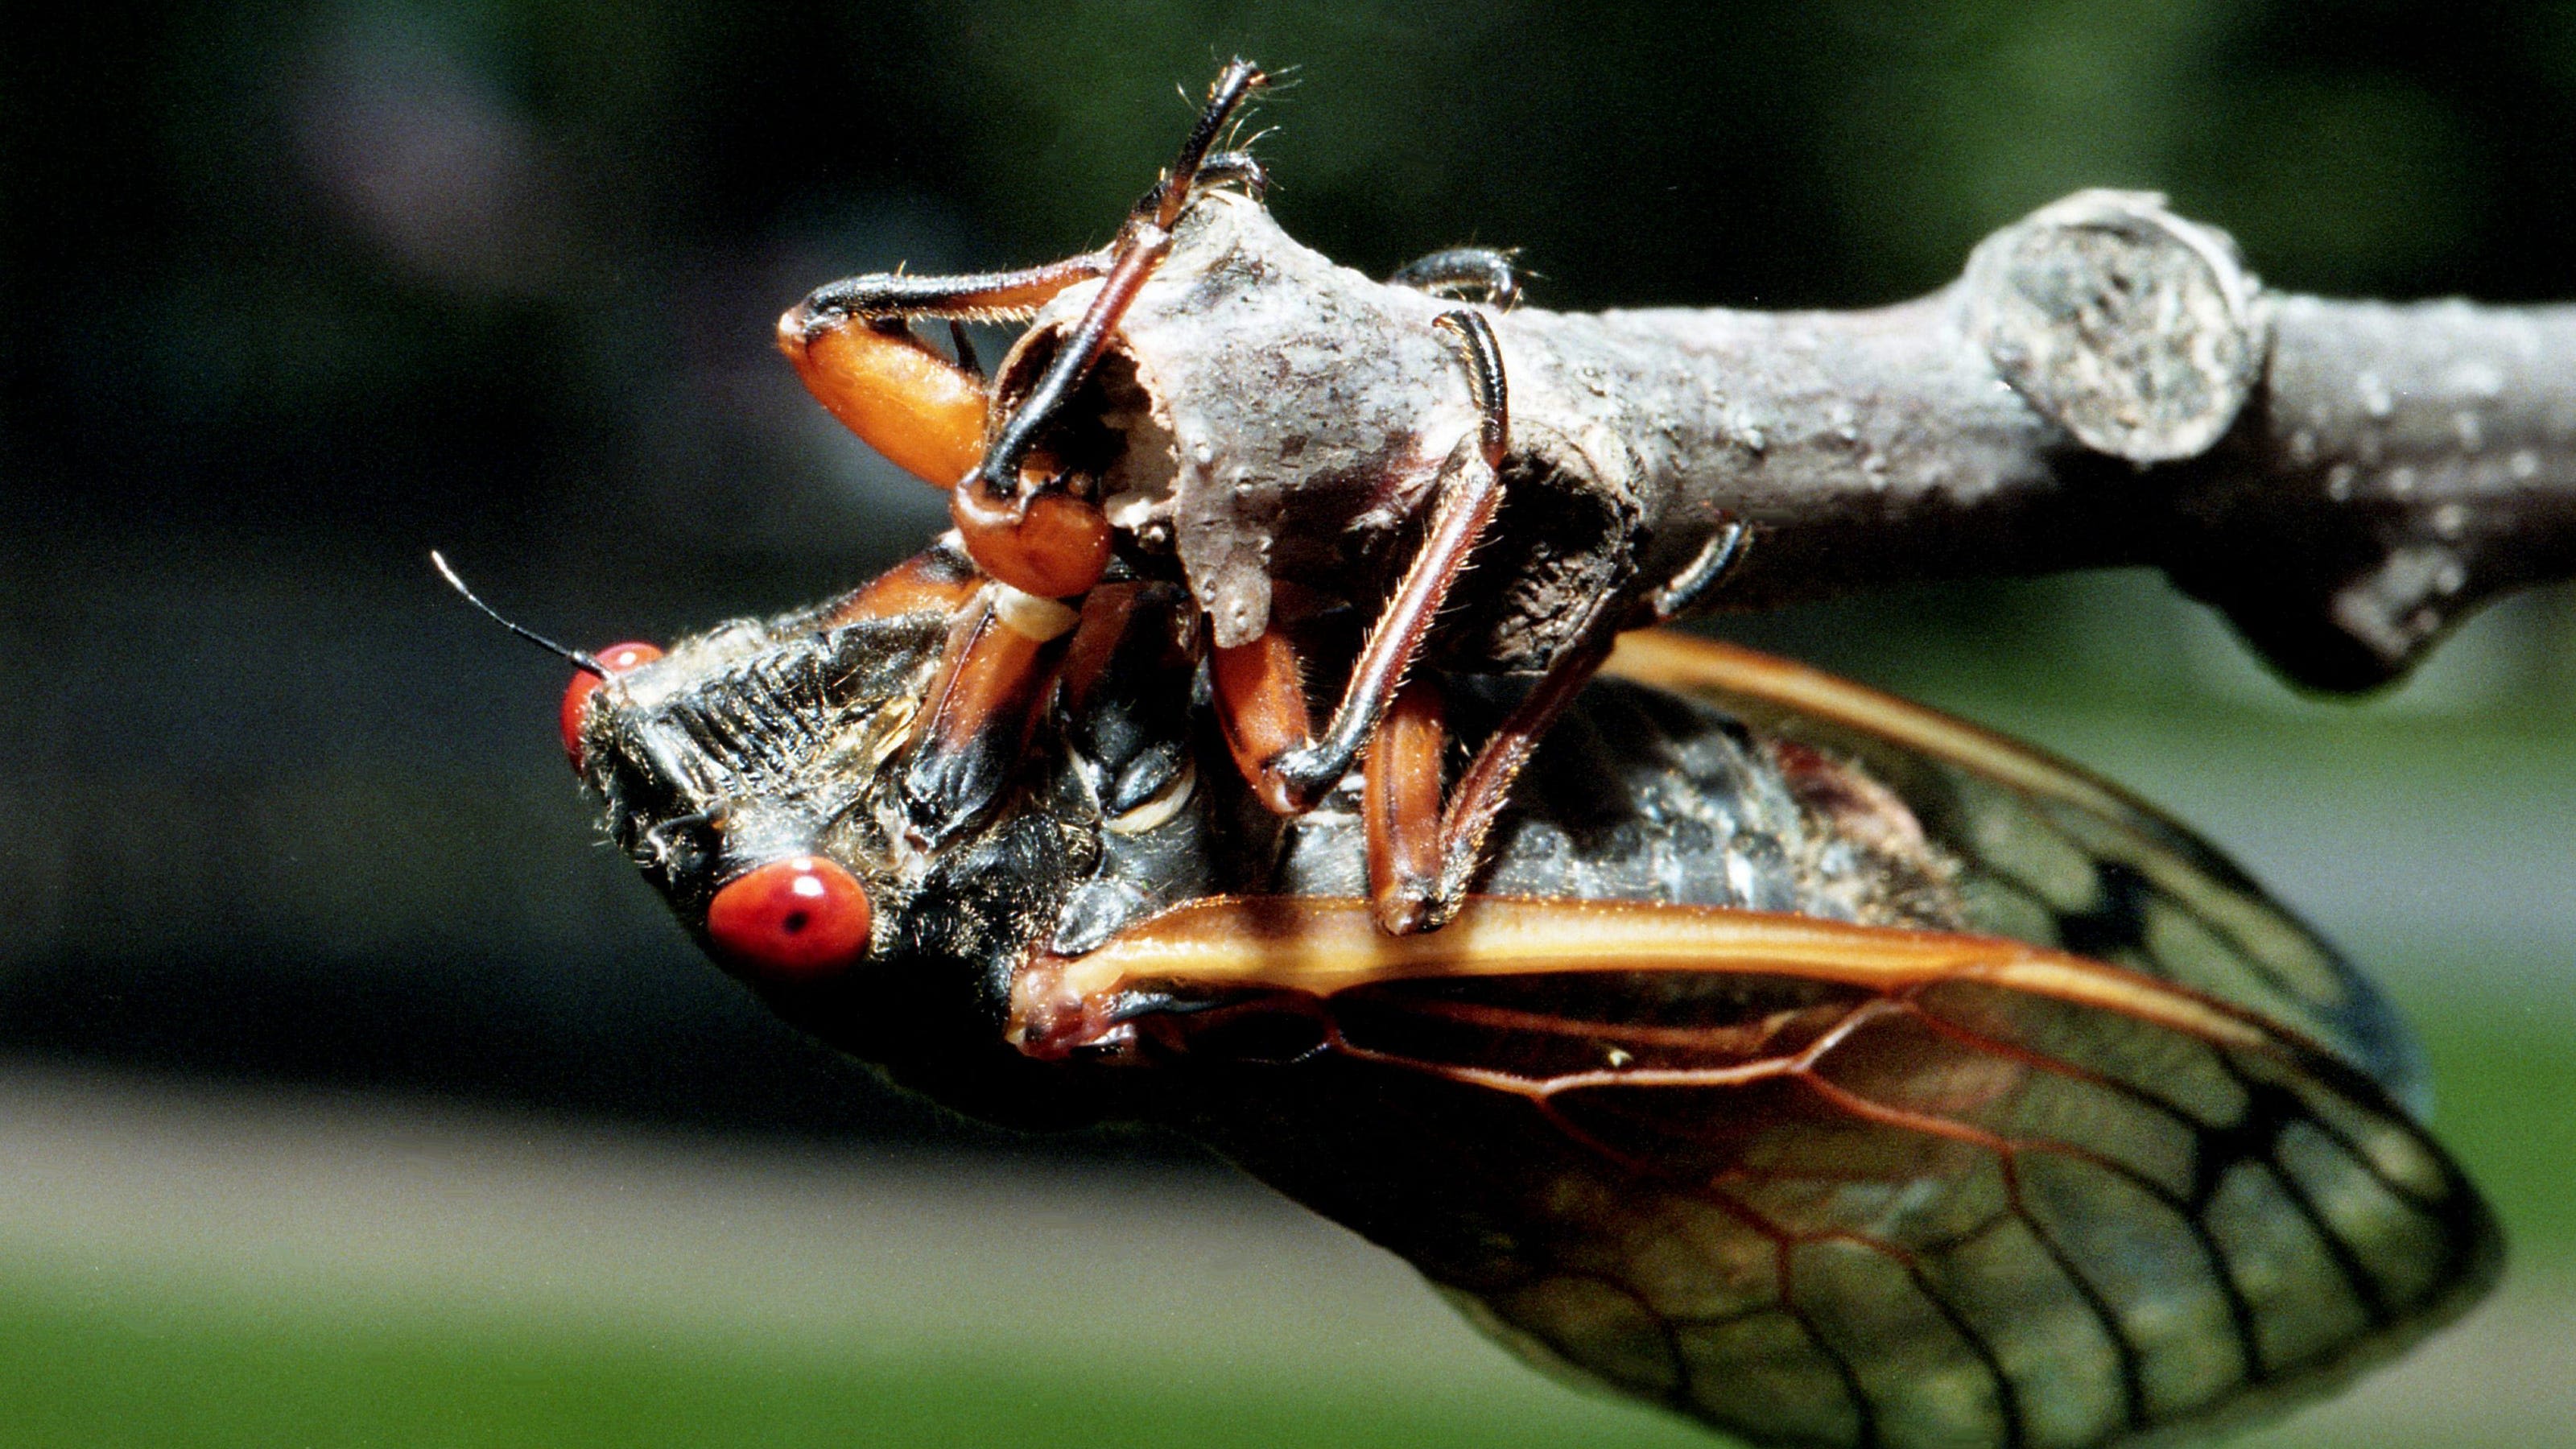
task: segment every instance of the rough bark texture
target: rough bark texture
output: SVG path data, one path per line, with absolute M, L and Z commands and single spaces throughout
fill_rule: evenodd
M 2263 291 L 2222 234 L 2172 216 L 2149 194 L 2087 191 L 2054 204 L 1984 242 L 1957 284 L 1903 305 L 1858 312 L 1631 311 L 1572 315 L 1527 308 L 1493 316 L 1508 374 L 1514 444 L 1507 509 L 1450 646 L 1517 668 L 1552 653 L 1584 601 L 1605 589 L 1640 599 L 1688 571 L 1728 516 L 1751 522 L 1758 541 L 1708 606 L 1754 608 L 1914 580 L 2150 563 L 2224 611 L 2285 674 L 2312 687 L 2361 690 L 2399 677 L 2450 624 L 2497 591 L 2576 572 L 2576 308 L 2337 302 Z M 1124 442 L 1107 480 L 1113 518 L 1147 549 L 1170 549 L 1224 644 L 1257 634 L 1283 578 L 1364 597 L 1400 558 L 1440 460 L 1474 423 L 1463 369 L 1430 321 L 1459 304 L 1369 280 L 1294 242 L 1253 202 L 1220 194 L 1192 207 L 1171 257 L 1136 302 L 1098 393 L 1098 415 Z M 1085 286 L 1045 311 L 1004 375 L 1003 400 L 1091 295 Z

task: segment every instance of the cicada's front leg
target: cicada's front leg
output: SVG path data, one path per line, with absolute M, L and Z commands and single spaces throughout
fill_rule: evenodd
M 1230 183 L 1260 190 L 1263 174 L 1247 154 L 1211 150 L 1242 101 L 1266 79 L 1257 67 L 1238 59 L 1220 75 L 1173 168 L 1148 191 L 1110 248 L 1021 271 L 955 277 L 863 276 L 821 287 L 780 319 L 779 344 L 824 406 L 891 460 L 934 484 L 952 487 L 952 511 L 965 551 L 992 583 L 961 612 L 939 680 L 924 710 L 905 781 L 908 812 L 925 834 L 947 834 L 975 816 L 992 799 L 1026 729 L 1061 640 L 1080 618 L 1079 599 L 1100 581 L 1111 555 L 1110 528 L 1085 480 L 1058 470 L 1043 448 L 1042 434 L 1092 369 L 1138 291 L 1171 248 L 1171 229 L 1197 188 Z M 959 361 L 942 358 L 910 332 L 909 322 L 926 317 L 958 321 L 1025 318 L 1070 286 L 1094 279 L 1101 289 L 1026 398 L 987 441 L 991 396 L 958 330 Z
M 934 485 L 962 488 L 984 462 L 990 393 L 958 331 L 960 361 L 944 359 L 911 332 L 909 322 L 926 317 L 963 321 L 1026 317 L 1064 288 L 1101 275 L 1116 264 L 1102 251 L 1019 271 L 955 277 L 862 276 L 820 287 L 779 319 L 778 342 L 812 393 L 840 420 L 891 461 Z M 1033 591 L 975 575 L 993 573 L 986 558 L 975 559 L 963 582 L 947 576 L 967 561 L 936 550 L 879 581 L 851 607 L 862 608 L 881 591 L 889 608 L 915 596 L 938 595 L 958 617 L 941 671 L 913 733 L 914 746 L 904 785 L 911 816 L 928 831 L 970 820 L 991 800 L 1025 730 L 1052 642 L 1067 630 L 1076 612 L 1050 595 L 1087 589 L 1107 555 L 1106 527 L 1095 508 L 1068 497 L 1079 537 L 1071 549 L 1076 588 Z M 940 574 L 927 595 L 915 575 Z M 1033 581 L 1027 568 L 1005 570 L 1023 583 Z
M 957 363 L 941 356 L 909 330 L 911 321 L 927 318 L 961 322 L 1024 319 L 1066 287 L 1101 276 L 1112 264 L 1108 252 L 1095 252 L 1028 269 L 966 276 L 863 275 L 818 288 L 779 319 L 777 342 L 809 390 L 832 414 L 892 462 L 937 487 L 952 487 L 983 460 L 990 390 L 963 348 Z
M 1194 193 L 1208 186 L 1234 183 L 1259 196 L 1267 179 L 1248 152 L 1211 150 L 1232 115 L 1267 79 L 1258 67 L 1238 58 L 1220 75 L 1173 168 L 1148 190 L 1111 246 L 1043 265 L 1010 271 L 948 276 L 872 273 L 825 284 L 781 315 L 777 343 L 823 406 L 892 461 L 940 488 L 961 488 L 977 477 L 1019 505 L 1047 487 L 1025 488 L 1018 469 L 1035 461 L 1038 435 L 1090 370 L 1141 285 L 1170 249 L 1172 228 Z M 1102 291 L 1030 395 L 987 447 L 990 392 L 958 323 L 1026 320 L 1072 285 L 1106 278 Z M 911 333 L 910 324 L 923 318 L 949 321 L 959 357 L 945 359 Z M 989 561 L 973 541 L 996 532 L 991 526 L 969 530 L 970 551 L 999 578 L 1016 574 L 1002 549 Z M 1021 506 L 1002 533 L 1028 527 L 1031 510 Z M 1060 598 L 1082 590 L 1030 588 Z
M 1174 226 L 1197 188 L 1227 180 L 1260 188 L 1262 174 L 1247 154 L 1210 152 L 1241 102 L 1267 81 L 1260 68 L 1238 58 L 1221 73 L 1171 170 L 1142 198 L 1109 251 L 1099 290 L 1076 326 L 1064 337 L 1046 369 L 977 461 L 956 483 L 951 512 L 971 555 L 999 581 L 1038 597 L 1063 598 L 1082 593 L 1099 580 L 1110 555 L 1110 529 L 1095 500 L 1086 496 L 1088 482 L 1055 469 L 1040 447 L 1041 435 L 1089 375 L 1142 287 L 1171 250 Z

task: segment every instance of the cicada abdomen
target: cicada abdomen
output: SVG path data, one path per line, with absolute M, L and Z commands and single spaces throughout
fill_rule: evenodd
M 1364 803 L 1351 781 L 1285 819 L 1249 800 L 1199 697 L 1172 687 L 1189 601 L 1168 585 L 1109 585 L 1084 607 L 1125 610 L 1113 647 L 1055 655 L 1040 726 L 973 821 L 946 835 L 907 816 L 900 772 L 955 630 L 931 606 L 845 604 L 722 631 L 606 681 L 587 706 L 580 747 L 620 839 L 717 955 L 794 1021 L 958 1107 L 1010 1121 L 1116 1115 L 1173 1124 L 1411 1261 L 1487 1326 L 1534 1357 L 1766 1445 L 2081 1445 L 2163 1438 L 2317 1392 L 2453 1317 L 2494 1278 L 2501 1242 L 2488 1210 L 2410 1111 L 2421 1084 L 2401 1026 L 2366 981 L 2220 858 L 2129 798 L 2004 740 L 1776 660 L 1662 636 L 1635 637 L 1551 733 L 1494 832 L 1474 897 L 1438 932 L 1390 937 L 1371 924 Z M 728 938 L 727 892 L 830 868 L 866 905 L 859 946 L 826 964 L 771 951 L 797 896 L 744 941 Z

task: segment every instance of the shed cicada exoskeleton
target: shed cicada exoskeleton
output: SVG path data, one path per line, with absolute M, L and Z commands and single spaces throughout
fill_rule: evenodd
M 1535 746 L 1455 918 L 1439 931 L 1391 936 L 1373 923 L 1370 870 L 1391 780 L 1446 786 L 1459 763 L 1396 710 L 1374 748 L 1394 757 L 1289 816 L 1266 807 L 1230 757 L 1183 586 L 1108 573 L 1053 653 L 1009 671 L 1011 736 L 936 758 L 988 760 L 958 820 L 922 821 L 916 772 L 980 621 L 1015 603 L 950 541 L 841 601 L 608 660 L 566 700 L 567 740 L 620 845 L 717 959 L 792 1022 L 946 1104 L 995 1121 L 1044 1127 L 1118 1118 L 1173 1126 L 1413 1263 L 1487 1328 L 1532 1358 L 1769 1446 L 2092 1446 L 2183 1435 L 2318 1393 L 2460 1313 L 2496 1276 L 2501 1238 L 2487 1207 L 2420 1123 L 2421 1071 L 2402 1026 L 2373 987 L 2227 862 L 2134 799 L 2017 744 L 1795 664 L 1668 634 L 1632 634 Z M 1520 706 L 1488 679 L 1425 670 L 1448 716 L 1480 729 Z

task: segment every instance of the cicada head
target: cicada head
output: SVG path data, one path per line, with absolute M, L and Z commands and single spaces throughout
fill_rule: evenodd
M 751 981 L 789 984 L 832 978 L 854 970 L 872 954 L 887 906 L 907 895 L 905 850 L 886 810 L 882 763 L 902 743 L 939 656 L 943 631 L 936 615 L 917 614 L 836 622 L 828 608 L 762 621 L 737 621 L 675 645 L 666 655 L 610 674 L 587 693 L 573 739 L 585 778 L 604 798 L 611 837 L 729 969 Z
M 1203 810 L 1195 804 L 1188 750 L 1189 690 L 1171 691 L 1154 650 L 1132 648 L 1095 665 L 1076 717 L 1049 710 L 1053 745 L 1010 761 L 991 808 L 925 826 L 912 788 L 955 631 L 982 607 L 929 595 L 886 612 L 880 591 L 768 619 L 729 622 L 646 660 L 621 655 L 566 708 L 582 776 L 605 802 L 607 832 L 711 955 L 793 1023 L 962 1109 L 1016 1121 L 1064 1107 L 1063 1097 L 989 1085 L 1028 1066 L 1002 1042 L 1011 973 L 1033 948 L 1095 937 L 1204 887 Z

